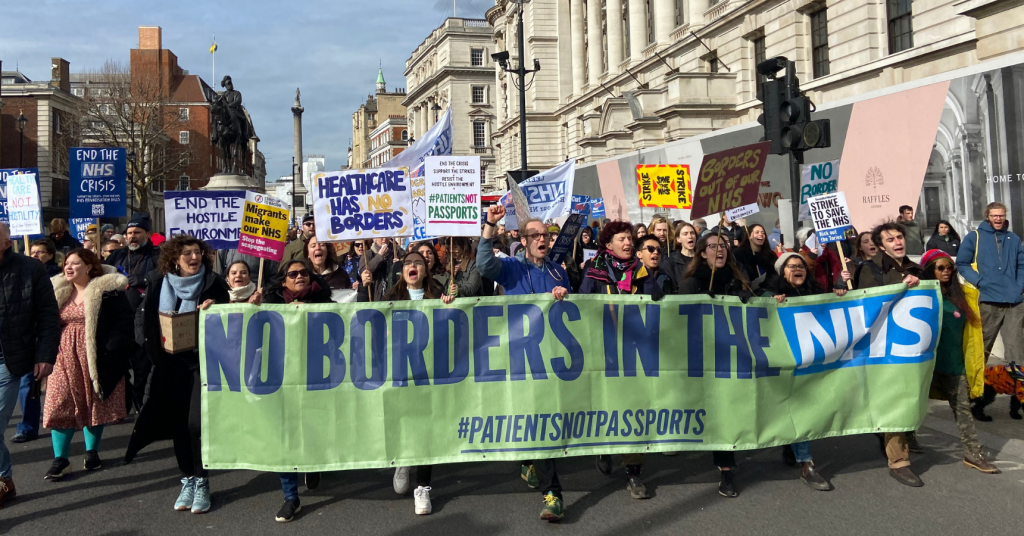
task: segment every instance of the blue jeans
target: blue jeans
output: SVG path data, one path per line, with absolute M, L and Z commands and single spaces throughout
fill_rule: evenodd
M 791 445 L 795 458 L 798 463 L 812 462 L 812 457 L 810 451 L 810 441 L 805 441 L 792 444 Z
M 7 479 L 12 478 L 12 467 L 9 450 L 5 444 L 2 431 L 6 429 L 13 414 L 18 399 L 19 381 L 11 375 L 5 364 L 5 360 L 0 356 L 0 477 Z
M 34 399 L 29 396 L 35 381 L 34 374 L 31 372 L 21 377 L 18 399 L 22 412 L 22 419 L 17 426 L 17 433 L 32 436 L 37 436 L 39 432 L 41 413 L 41 405 L 39 397 Z
M 278 473 L 285 500 L 298 499 L 299 473 Z

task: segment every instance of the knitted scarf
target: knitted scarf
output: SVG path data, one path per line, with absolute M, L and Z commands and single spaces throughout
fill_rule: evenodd
M 244 302 L 248 300 L 256 290 L 256 284 L 250 281 L 246 286 L 234 288 L 229 288 L 229 293 L 231 302 Z
M 615 257 L 608 249 L 602 249 L 596 256 L 592 265 L 586 272 L 584 276 L 617 286 L 620 291 L 631 292 L 633 275 L 640 265 L 639 259 L 634 257 L 629 259 L 622 259 Z
M 175 311 L 175 306 L 180 298 L 181 304 L 177 309 L 177 313 L 188 313 L 196 310 L 205 277 L 205 266 L 204 264 L 196 275 L 184 277 L 169 273 L 165 275 L 162 285 L 159 300 L 160 311 Z
M 297 292 L 293 292 L 286 287 L 283 287 L 283 297 L 285 303 L 292 303 L 296 301 L 303 301 L 310 295 L 321 290 L 319 284 L 315 282 L 312 282 L 302 290 Z

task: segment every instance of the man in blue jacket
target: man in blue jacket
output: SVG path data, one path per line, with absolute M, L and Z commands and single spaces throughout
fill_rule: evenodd
M 550 294 L 557 300 L 563 299 L 569 292 L 569 277 L 563 268 L 547 259 L 550 248 L 550 241 L 547 227 L 540 219 L 530 219 L 519 232 L 525 241 L 523 258 L 511 257 L 499 258 L 494 255 L 492 243 L 497 223 L 505 216 L 505 207 L 499 204 L 488 208 L 487 218 L 478 247 L 477 258 L 477 268 L 481 277 L 491 279 L 504 288 L 506 295 Z M 541 513 L 541 519 L 555 523 L 563 517 L 564 511 L 560 485 L 553 459 L 522 463 L 521 475 L 530 487 L 540 488 L 544 496 L 545 505 Z
M 1024 344 L 1024 309 L 1022 295 L 1024 291 L 1024 248 L 1019 237 L 1008 230 L 1005 205 L 995 202 L 988 205 L 985 210 L 985 221 L 978 226 L 977 232 L 969 233 L 963 238 L 956 260 L 957 269 L 968 282 L 980 289 L 980 309 L 986 360 L 1002 327 L 1008 328 L 1003 337 L 1006 358 L 1020 359 Z M 977 271 L 971 266 L 977 262 Z

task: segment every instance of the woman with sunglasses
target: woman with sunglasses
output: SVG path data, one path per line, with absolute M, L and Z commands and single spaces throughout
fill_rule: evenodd
M 267 290 L 263 303 L 268 304 L 308 304 L 331 303 L 331 287 L 322 277 L 314 272 L 308 260 L 301 258 L 282 262 L 279 274 L 280 283 Z M 278 473 L 285 502 L 275 517 L 275 521 L 282 523 L 290 522 L 301 509 L 301 505 L 298 493 L 299 478 L 297 473 Z M 310 490 L 318 488 L 320 481 L 320 473 L 305 473 L 306 488 Z M 313 241 L 316 237 L 311 237 L 308 241 Z
M 451 304 L 455 296 L 445 294 L 442 286 L 428 273 L 427 260 L 418 251 L 411 251 L 403 256 L 400 263 L 401 274 L 395 285 L 387 293 L 384 297 L 388 302 L 431 299 L 439 299 L 445 304 Z M 429 515 L 432 511 L 432 505 L 430 501 L 432 466 L 428 465 L 416 466 L 416 487 L 414 491 L 414 512 L 419 515 Z M 403 495 L 410 490 L 410 467 L 397 467 L 393 479 L 393 486 L 396 493 Z M 369 280 L 369 272 L 364 272 L 364 285 L 360 291 L 360 302 L 368 301 L 366 290 Z
M 718 295 L 737 296 L 745 303 L 753 294 L 743 274 L 734 262 L 728 243 L 729 238 L 724 235 L 720 238 L 717 234 L 710 233 L 698 240 L 695 249 L 696 255 L 684 274 L 679 294 L 688 295 L 706 294 L 713 297 Z M 713 451 L 713 461 L 720 470 L 719 494 L 728 498 L 735 498 L 739 495 L 734 483 L 731 469 L 736 465 L 734 451 Z
M 820 285 L 811 274 L 806 260 L 801 254 L 794 252 L 785 252 L 776 260 L 772 275 L 768 277 L 760 287 L 761 295 L 775 298 L 780 305 L 788 298 L 825 294 L 829 292 Z M 810 441 L 804 441 L 783 447 L 783 457 L 788 466 L 794 467 L 799 463 L 801 467 L 801 480 L 813 489 L 821 491 L 829 491 L 833 489 L 830 483 L 815 470 L 810 450 Z M 844 295 L 847 289 L 835 289 L 834 292 L 839 295 Z
M 153 441 L 173 439 L 174 452 L 182 476 L 180 493 L 174 505 L 175 510 L 200 514 L 211 509 L 211 495 L 207 472 L 202 463 L 201 450 L 201 380 L 198 349 L 174 354 L 168 353 L 163 349 L 159 313 L 165 311 L 189 313 L 215 305 L 230 303 L 228 284 L 213 269 L 214 251 L 204 242 L 189 235 L 176 235 L 161 246 L 157 269 L 146 276 L 147 284 L 136 319 L 137 341 L 145 341 L 144 348 L 154 366 L 146 391 L 148 396 L 137 417 L 124 461 L 129 463 L 139 451 Z
M 989 474 L 997 474 L 1001 471 L 985 458 L 984 452 L 978 439 L 971 407 L 972 393 L 977 398 L 983 395 L 985 358 L 982 342 L 980 313 L 977 308 L 977 302 L 968 298 L 959 280 L 954 260 L 944 251 L 932 248 L 922 256 L 921 263 L 924 267 L 922 279 L 938 280 L 943 297 L 941 327 L 935 351 L 935 363 L 931 390 L 939 398 L 947 400 L 954 414 L 960 435 L 964 465 Z M 974 330 L 974 338 L 968 335 Z

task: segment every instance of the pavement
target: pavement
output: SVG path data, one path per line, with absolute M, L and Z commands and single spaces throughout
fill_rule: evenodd
M 119 464 L 131 432 L 131 423 L 107 427 L 102 446 L 103 469 L 93 472 L 83 471 L 84 446 L 78 434 L 72 446 L 73 473 L 61 483 L 42 480 L 53 458 L 49 433 L 27 444 L 11 444 L 17 416 L 5 432 L 14 462 L 18 497 L 0 510 L 0 534 L 152 535 L 175 534 L 235 535 L 321 533 L 398 535 L 517 534 L 718 534 L 727 535 L 860 534 L 1021 536 L 1024 532 L 1024 422 L 1008 419 L 1008 397 L 1001 397 L 988 411 L 996 420 L 978 425 L 982 442 L 994 455 L 1002 475 L 986 475 L 964 466 L 952 414 L 946 403 L 934 402 L 918 437 L 927 450 L 911 461 L 927 485 L 917 489 L 902 486 L 890 477 L 878 441 L 872 436 L 853 436 L 816 441 L 811 444 L 819 471 L 836 486 L 833 492 L 814 492 L 799 480 L 799 470 L 785 466 L 778 448 L 738 453 L 740 498 L 726 499 L 717 494 L 718 476 L 708 453 L 692 452 L 673 456 L 648 455 L 643 477 L 653 497 L 645 501 L 632 500 L 625 489 L 624 470 L 619 466 L 610 477 L 599 474 L 591 457 L 571 458 L 558 462 L 568 512 L 559 526 L 538 521 L 542 498 L 519 478 L 517 464 L 505 462 L 442 465 L 434 469 L 432 516 L 415 516 L 411 494 L 398 497 L 391 487 L 391 470 L 359 470 L 324 474 L 320 488 L 312 492 L 299 487 L 303 510 L 290 525 L 272 520 L 282 501 L 278 479 L 274 474 L 251 471 L 220 471 L 211 473 L 214 509 L 203 516 L 172 511 L 180 484 L 170 441 L 151 445 L 129 466 Z

